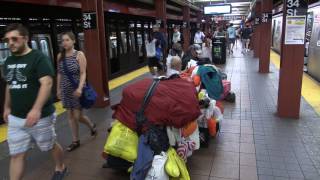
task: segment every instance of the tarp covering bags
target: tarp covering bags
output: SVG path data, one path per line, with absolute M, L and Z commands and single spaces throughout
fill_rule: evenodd
M 200 110 L 198 102 L 195 88 L 193 84 L 180 78 L 171 79 L 162 81 L 157 87 L 150 102 L 147 107 L 145 111 L 145 115 L 148 119 L 150 123 L 157 125 L 161 125 L 170 126 L 177 128 L 182 128 L 187 124 L 195 120 L 200 114 Z M 152 79 L 144 79 L 128 86 L 123 90 L 122 98 L 121 103 L 113 107 L 114 111 L 113 118 L 117 119 L 127 126 L 133 130 L 137 129 L 136 128 L 136 114 L 139 110 L 143 101 L 145 94 L 152 82 Z

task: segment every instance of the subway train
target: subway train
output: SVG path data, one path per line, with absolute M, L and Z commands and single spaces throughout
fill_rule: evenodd
M 313 3 L 315 4 L 309 5 L 307 17 L 306 22 L 306 27 L 305 48 L 305 64 L 307 68 L 307 73 L 320 82 L 320 3 Z M 282 25 L 283 17 L 281 12 L 274 15 L 272 19 L 272 49 L 276 52 L 280 54 L 281 52 L 281 45 Z

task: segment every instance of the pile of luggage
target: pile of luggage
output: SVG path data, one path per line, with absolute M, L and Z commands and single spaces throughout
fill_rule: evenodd
M 197 150 L 201 147 L 208 147 L 210 138 L 216 136 L 223 118 L 223 105 L 221 100 L 224 98 L 224 85 L 221 76 L 218 72 L 214 73 L 214 66 L 199 66 L 196 73 L 196 68 L 177 77 L 169 78 L 144 79 L 128 86 L 124 89 L 121 102 L 117 105 L 113 107 L 114 112 L 113 117 L 115 119 L 105 145 L 103 155 L 106 160 L 105 167 L 129 171 L 131 180 L 161 180 L 172 179 L 189 180 L 190 178 L 186 165 L 187 158 L 191 156 L 193 152 Z

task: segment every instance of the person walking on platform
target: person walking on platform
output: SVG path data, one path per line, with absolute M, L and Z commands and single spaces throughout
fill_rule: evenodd
M 180 27 L 179 26 L 175 26 L 174 29 L 174 31 L 172 39 L 173 44 L 176 43 L 182 43 L 182 39 L 181 36 L 182 38 L 180 31 Z
M 242 38 L 242 46 L 243 48 L 242 53 L 245 53 L 249 51 L 249 47 L 250 39 L 252 34 L 252 30 L 249 25 L 248 23 L 244 29 L 243 29 L 241 34 Z
M 146 49 L 148 60 L 148 64 L 150 73 L 154 76 L 156 76 L 156 74 L 160 75 L 164 75 L 165 70 L 164 63 L 164 54 L 166 47 L 166 43 L 164 35 L 159 31 L 160 25 L 157 24 L 153 26 L 153 33 L 152 35 L 146 43 Z M 157 69 L 154 68 L 156 67 Z
M 63 107 L 67 110 L 68 118 L 72 133 L 72 143 L 68 146 L 67 151 L 72 151 L 76 149 L 80 146 L 79 131 L 79 122 L 83 123 L 89 128 L 91 132 L 91 136 L 96 136 L 97 132 L 96 128 L 96 124 L 91 121 L 88 117 L 83 114 L 79 99 L 82 94 L 82 90 L 86 82 L 86 67 L 87 63 L 86 58 L 83 52 L 74 49 L 75 40 L 75 35 L 71 32 L 66 32 L 62 34 L 62 41 L 63 49 L 61 53 L 59 53 L 57 58 L 58 62 L 57 88 L 57 97 L 62 100 Z M 75 89 L 70 79 L 71 76 L 75 82 L 78 82 L 78 87 L 79 88 Z
M 52 180 L 62 180 L 67 173 L 67 169 L 63 162 L 63 148 L 57 143 L 55 131 L 55 110 L 51 96 L 51 92 L 53 84 L 54 69 L 48 57 L 36 50 L 32 50 L 28 45 L 29 37 L 29 31 L 21 24 L 11 24 L 6 27 L 4 40 L 8 45 L 12 55 L 7 58 L 4 65 L 4 72 L 7 84 L 6 89 L 3 119 L 8 123 L 8 140 L 9 150 L 11 158 L 10 163 L 10 180 L 19 180 L 23 179 L 23 174 L 25 166 L 25 160 L 27 151 L 31 148 L 31 142 L 35 141 L 41 151 L 51 151 L 55 164 L 55 171 Z
M 232 23 L 231 23 L 227 30 L 228 34 L 227 32 L 228 38 L 229 54 L 233 54 L 233 49 L 235 44 L 236 38 L 236 29 L 234 28 Z
M 202 46 L 204 38 L 205 38 L 205 34 L 202 32 L 200 28 L 198 28 L 196 34 L 195 32 L 194 40 L 194 44 L 200 44 L 198 45 Z

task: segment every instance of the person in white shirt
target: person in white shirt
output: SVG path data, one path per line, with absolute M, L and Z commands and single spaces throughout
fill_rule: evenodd
M 199 28 L 195 34 L 194 39 L 194 44 L 199 44 L 201 46 L 203 44 L 203 40 L 205 37 L 205 35 Z
M 208 37 L 206 37 L 204 43 L 204 45 L 202 47 L 202 55 L 201 53 L 200 58 L 209 58 L 212 63 L 212 52 L 211 39 Z
M 234 28 L 232 23 L 231 23 L 227 30 L 228 40 L 229 50 L 229 54 L 233 54 L 233 49 L 235 44 L 236 38 L 236 29 Z
M 177 26 L 175 26 L 174 28 L 173 39 L 172 37 L 172 42 L 175 43 L 181 42 L 181 37 L 180 28 Z

